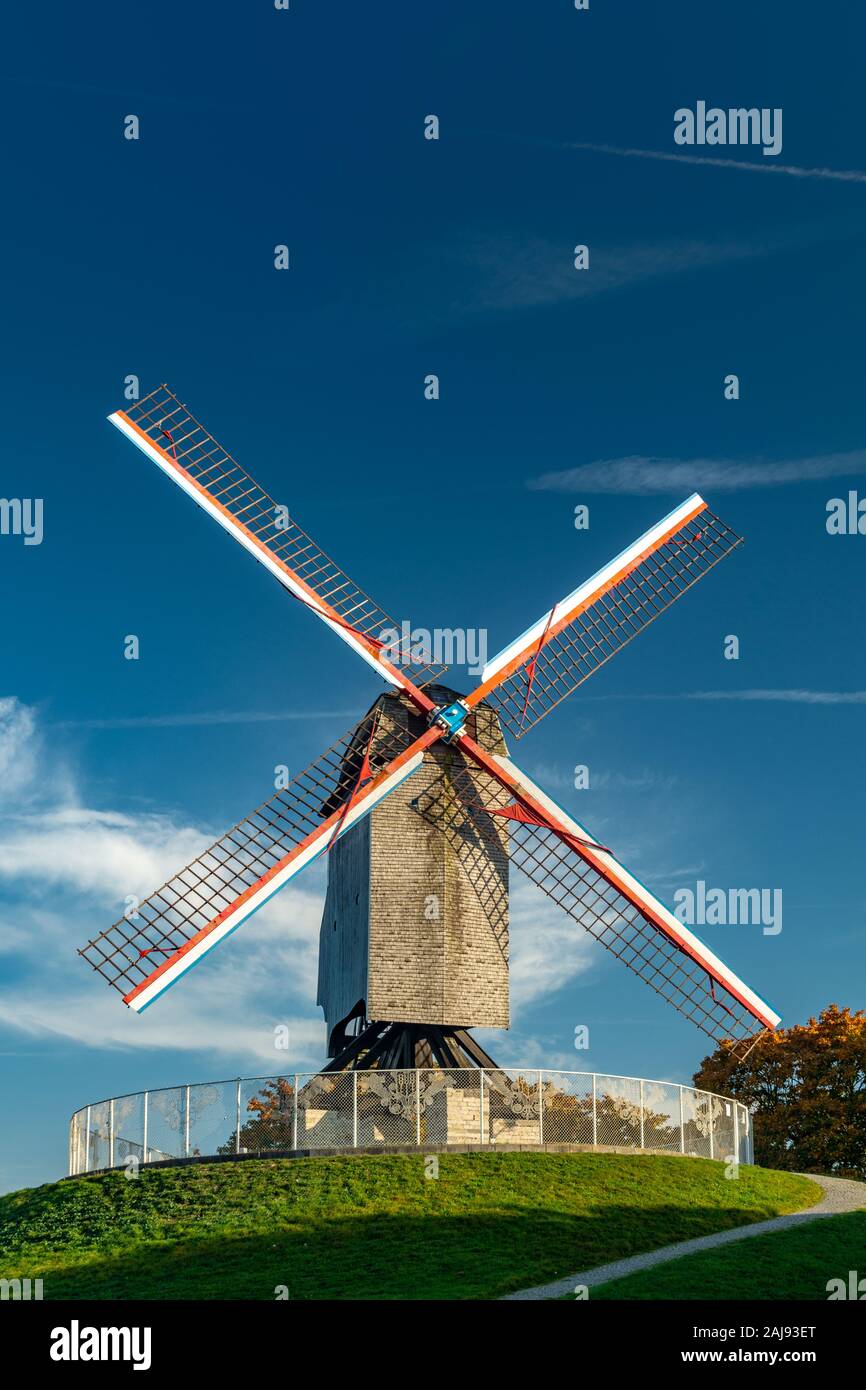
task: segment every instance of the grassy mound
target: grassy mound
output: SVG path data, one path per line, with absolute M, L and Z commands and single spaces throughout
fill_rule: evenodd
M 590 1291 L 591 1300 L 797 1300 L 828 1300 L 828 1280 L 842 1279 L 848 1295 L 849 1271 L 857 1271 L 857 1279 L 866 1277 L 866 1210 L 808 1222 L 801 1227 L 759 1236 L 731 1246 L 705 1251 L 617 1280 Z
M 43 1278 L 45 1299 L 274 1299 L 281 1285 L 292 1299 L 435 1299 L 490 1298 L 623 1256 L 808 1207 L 822 1195 L 816 1185 L 796 1175 L 743 1167 L 737 1180 L 727 1180 L 723 1163 L 663 1156 L 518 1153 L 439 1155 L 437 1177 L 427 1176 L 433 1160 L 421 1154 L 248 1161 L 143 1171 L 134 1180 L 119 1172 L 25 1190 L 0 1198 L 0 1277 Z

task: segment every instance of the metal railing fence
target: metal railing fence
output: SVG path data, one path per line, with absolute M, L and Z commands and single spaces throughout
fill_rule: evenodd
M 751 1118 L 747 1107 L 733 1099 L 673 1083 L 591 1073 L 525 1069 L 464 1069 L 357 1070 L 337 1073 L 289 1073 L 151 1090 L 101 1101 L 78 1110 L 70 1121 L 69 1168 L 70 1176 L 137 1163 L 270 1152 L 470 1146 L 565 1146 L 672 1153 L 753 1163 Z

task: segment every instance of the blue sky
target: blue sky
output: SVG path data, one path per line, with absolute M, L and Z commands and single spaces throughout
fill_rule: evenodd
M 748 924 L 698 930 L 790 1022 L 863 998 L 862 767 L 866 537 L 827 535 L 826 502 L 864 484 L 862 304 L 866 177 L 859 98 L 866 19 L 843 3 L 675 8 L 644 3 L 454 4 L 426 8 L 294 0 L 288 14 L 262 6 L 89 6 L 88 20 L 58 3 L 10 20 L 0 99 L 4 132 L 3 497 L 44 498 L 43 544 L 0 535 L 4 612 L 0 731 L 0 1025 L 3 1189 L 31 1185 L 63 1171 L 68 1112 L 92 1099 L 141 1088 L 318 1064 L 324 1031 L 313 1001 L 321 871 L 311 871 L 145 1016 L 134 1017 L 74 953 L 80 944 L 271 792 L 275 763 L 299 770 L 376 698 L 377 679 L 105 423 L 133 372 L 146 392 L 163 380 L 398 621 L 487 629 L 492 654 L 697 486 L 747 544 L 514 748 L 515 758 L 664 898 L 694 884 L 783 890 L 783 930 L 773 937 Z M 702 1037 L 532 892 L 514 884 L 512 1033 L 484 1039 L 500 1060 L 687 1080 L 707 1050 Z M 757 149 L 714 152 L 756 166 L 745 170 L 574 147 L 674 153 L 674 110 L 697 102 L 784 109 L 783 172 Z M 291 1054 L 274 1052 L 273 1027 L 291 1025 Z M 574 244 L 590 245 L 590 271 L 572 269 Z M 273 270 L 275 244 L 290 245 L 291 271 Z M 575 1025 L 590 1026 L 590 1052 L 573 1051 Z M 441 400 L 424 401 L 423 378 L 440 375 Z M 590 790 L 572 789 L 575 764 L 590 766 Z M 440 116 L 440 141 L 422 139 L 426 114 Z M 127 633 L 140 636 L 141 660 L 122 659 Z M 725 401 L 723 378 L 738 373 L 742 398 Z M 590 505 L 590 529 L 574 530 L 575 504 Z M 740 660 L 723 659 L 725 635 L 740 636 Z M 128 113 L 142 122 L 138 142 L 122 138 Z

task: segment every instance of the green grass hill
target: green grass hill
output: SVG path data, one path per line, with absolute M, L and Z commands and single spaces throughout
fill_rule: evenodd
M 45 1300 L 197 1299 L 274 1300 L 285 1289 L 290 1299 L 485 1299 L 669 1243 L 807 1208 L 822 1195 L 815 1184 L 791 1174 L 741 1166 L 737 1179 L 726 1178 L 723 1163 L 672 1156 L 496 1152 L 439 1155 L 435 1162 L 425 1154 L 250 1160 L 141 1171 L 134 1179 L 119 1171 L 15 1192 L 0 1198 L 0 1278 L 43 1278 Z
M 824 1218 L 718 1249 L 704 1251 L 616 1280 L 592 1290 L 593 1301 L 648 1300 L 711 1300 L 828 1301 L 833 1280 L 843 1280 L 846 1300 L 850 1295 L 851 1271 L 857 1284 L 866 1274 L 866 1210 Z

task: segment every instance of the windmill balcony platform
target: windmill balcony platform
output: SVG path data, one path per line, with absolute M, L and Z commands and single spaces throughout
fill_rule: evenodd
M 71 1117 L 69 1140 L 70 1177 L 118 1168 L 264 1157 L 304 1157 L 316 1155 L 511 1150 L 640 1152 L 673 1154 L 753 1163 L 752 1125 L 748 1108 L 733 1099 L 669 1082 L 593 1073 L 530 1069 L 416 1069 L 297 1073 L 192 1084 L 119 1096 L 85 1106 Z

